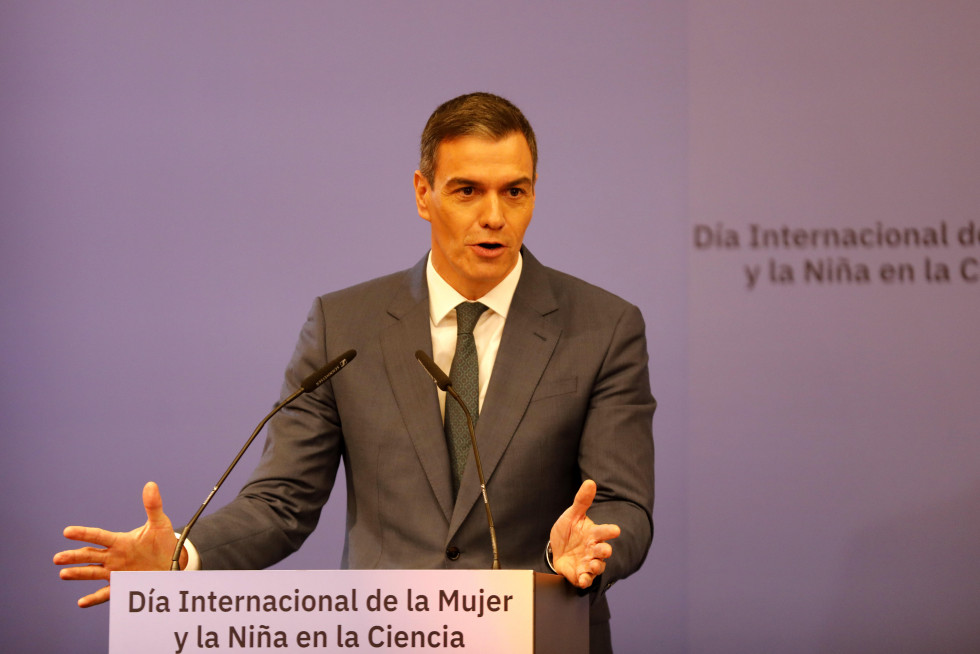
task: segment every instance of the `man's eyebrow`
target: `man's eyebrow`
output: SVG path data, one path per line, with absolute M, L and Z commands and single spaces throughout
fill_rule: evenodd
M 477 187 L 482 185 L 479 182 L 465 178 L 461 177 L 454 177 L 447 180 L 445 184 L 447 186 L 460 186 L 465 187 L 472 186 Z
M 455 187 L 484 187 L 483 183 L 463 177 L 454 177 L 448 179 L 445 183 L 446 186 Z M 504 183 L 503 186 L 507 188 L 524 185 L 533 185 L 532 179 L 526 175 Z

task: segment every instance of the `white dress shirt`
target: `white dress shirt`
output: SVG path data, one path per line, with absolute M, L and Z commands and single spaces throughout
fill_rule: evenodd
M 489 308 L 479 318 L 473 332 L 477 352 L 479 369 L 479 406 L 481 410 L 501 340 L 504 325 L 522 270 L 523 259 L 520 255 L 514 269 L 496 286 L 484 296 L 476 300 Z M 437 272 L 432 263 L 430 254 L 426 270 L 429 295 L 429 310 L 433 357 L 434 361 L 448 376 L 455 351 L 457 336 L 457 324 L 455 306 L 468 300 L 446 282 Z M 438 391 L 442 415 L 445 415 L 445 391 Z

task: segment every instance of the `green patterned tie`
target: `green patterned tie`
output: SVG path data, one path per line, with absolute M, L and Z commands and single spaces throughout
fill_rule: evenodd
M 478 360 L 474 337 L 472 332 L 481 314 L 488 309 L 484 304 L 473 302 L 463 302 L 456 306 L 457 318 L 457 339 L 455 352 L 450 371 L 450 378 L 452 385 L 471 413 L 475 425 L 478 416 L 479 396 L 479 377 Z M 452 472 L 454 497 L 458 494 L 461 480 L 470 448 L 470 438 L 465 414 L 456 402 L 447 396 L 445 411 L 445 428 Z

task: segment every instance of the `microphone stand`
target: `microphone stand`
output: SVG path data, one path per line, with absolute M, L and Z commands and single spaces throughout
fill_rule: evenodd
M 300 387 L 284 400 L 275 406 L 261 421 L 191 519 L 184 528 L 179 537 L 172 556 L 170 571 L 180 571 L 179 560 L 185 542 L 191 530 L 218 490 L 235 467 L 265 425 L 274 415 L 301 395 L 313 390 L 318 387 L 346 366 L 356 355 L 356 351 L 350 349 L 339 357 L 329 362 L 303 380 Z
M 451 384 L 446 387 L 447 393 L 453 397 L 462 408 L 467 419 L 467 424 L 472 446 L 484 504 L 486 511 L 489 530 L 490 534 L 493 560 L 492 570 L 500 570 L 496 533 L 486 488 L 486 482 L 483 471 L 478 447 L 476 442 L 474 426 L 470 412 Z
M 492 569 L 500 570 L 496 533 L 486 488 L 486 482 L 479 453 L 472 416 L 466 405 L 453 387 L 450 379 L 442 369 L 438 367 L 424 351 L 418 350 L 415 354 L 416 358 L 436 384 L 439 389 L 444 391 L 454 399 L 461 407 L 467 420 L 467 424 L 481 489 L 482 496 L 486 511 L 491 543 L 493 560 Z

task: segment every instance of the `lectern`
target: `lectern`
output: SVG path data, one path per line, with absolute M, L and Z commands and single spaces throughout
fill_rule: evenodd
M 561 577 L 521 570 L 397 570 L 269 571 L 113 572 L 109 654 L 179 654 L 245 650 L 287 652 L 333 651 L 356 652 L 378 651 L 401 652 L 460 651 L 469 654 L 588 654 L 588 600 Z

